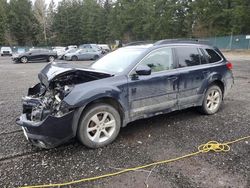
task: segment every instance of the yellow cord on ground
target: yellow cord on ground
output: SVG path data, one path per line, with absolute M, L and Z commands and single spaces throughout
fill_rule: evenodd
M 171 159 L 159 161 L 144 165 L 131 168 L 124 169 L 119 171 L 102 175 L 88 178 L 85 178 L 68 182 L 62 183 L 50 184 L 27 186 L 19 187 L 22 188 L 36 188 L 53 187 L 57 187 L 75 184 L 83 182 L 92 181 L 108 177 L 116 176 L 127 172 L 134 171 L 141 169 L 142 169 L 157 165 L 164 164 L 176 161 L 193 156 L 203 153 L 206 153 L 211 151 L 218 152 L 226 152 L 230 151 L 230 146 L 228 145 L 245 140 L 250 139 L 250 136 L 246 136 L 235 140 L 224 143 L 219 143 L 216 141 L 209 141 L 208 143 L 200 145 L 198 148 L 198 151 L 188 154 L 178 157 Z

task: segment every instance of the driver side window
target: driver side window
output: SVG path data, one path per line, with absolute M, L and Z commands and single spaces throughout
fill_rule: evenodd
M 158 49 L 152 52 L 142 60 L 140 64 L 142 65 L 146 65 L 149 67 L 150 67 L 152 72 L 158 72 L 168 70 L 170 70 L 174 68 L 173 59 L 172 49 L 170 48 L 160 48 L 162 49 Z

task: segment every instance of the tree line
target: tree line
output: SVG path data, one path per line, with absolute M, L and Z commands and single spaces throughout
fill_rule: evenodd
M 186 38 L 218 36 L 237 34 L 250 34 L 250 0 L 63 0 L 59 2 L 57 6 L 53 0 L 47 5 L 44 0 L 35 0 L 33 4 L 30 0 L 0 0 L 0 45 L 62 45 L 90 43 L 111 43 L 115 40 L 121 40 L 124 42 L 143 40 L 157 40 L 165 38 Z

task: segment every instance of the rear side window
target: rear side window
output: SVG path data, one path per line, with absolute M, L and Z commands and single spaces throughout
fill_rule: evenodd
M 205 53 L 203 49 L 199 48 L 200 56 L 201 64 L 207 64 L 208 62 L 208 61 L 206 57 Z
M 200 65 L 200 53 L 199 53 L 197 48 L 191 47 L 178 47 L 176 48 L 176 52 L 179 62 L 179 68 L 190 66 Z
M 218 53 L 211 49 L 205 49 L 208 59 L 209 63 L 213 63 L 216 62 L 221 61 L 222 58 L 218 55 Z

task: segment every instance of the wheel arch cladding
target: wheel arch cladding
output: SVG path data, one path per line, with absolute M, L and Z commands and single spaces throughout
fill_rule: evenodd
M 110 105 L 115 108 L 118 112 L 120 116 L 122 125 L 120 126 L 123 126 L 124 119 L 126 118 L 125 115 L 124 107 L 120 104 L 121 103 L 114 98 L 109 96 L 105 96 L 107 97 L 103 97 L 97 98 L 89 102 L 83 107 L 78 108 L 75 113 L 75 117 L 72 125 L 73 127 L 74 134 L 76 135 L 77 130 L 80 122 L 80 120 L 82 116 L 86 111 L 90 107 L 95 104 L 102 103 L 104 103 Z
M 222 96 L 224 96 L 225 85 L 224 85 L 223 81 L 217 79 L 217 80 L 212 81 L 209 85 L 209 87 L 213 85 L 217 85 L 221 90 L 222 92 Z

